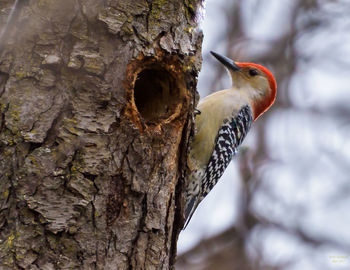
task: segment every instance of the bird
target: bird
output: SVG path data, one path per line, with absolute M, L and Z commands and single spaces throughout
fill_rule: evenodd
M 189 154 L 187 160 L 187 165 L 189 172 L 185 182 L 185 207 L 184 211 L 185 217 L 185 229 L 199 204 L 212 189 L 221 177 L 246 136 L 253 122 L 257 120 L 260 116 L 270 108 L 276 99 L 277 85 L 275 78 L 268 69 L 258 64 L 252 63 L 244 63 L 236 62 L 227 57 L 212 51 L 210 53 L 227 69 L 232 80 L 232 86 L 228 89 L 215 92 L 200 100 L 195 112 L 195 132 L 190 147 Z

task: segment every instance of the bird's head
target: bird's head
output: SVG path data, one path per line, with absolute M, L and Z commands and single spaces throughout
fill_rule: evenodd
M 276 97 L 276 93 L 277 85 L 275 80 L 272 74 L 269 70 L 262 66 L 257 64 L 251 63 L 242 63 L 236 62 L 226 57 L 221 55 L 214 52 L 210 53 L 221 62 L 228 70 L 231 76 L 232 80 L 233 88 L 241 90 L 252 102 L 252 107 L 254 116 L 254 120 L 264 113 L 274 102 Z

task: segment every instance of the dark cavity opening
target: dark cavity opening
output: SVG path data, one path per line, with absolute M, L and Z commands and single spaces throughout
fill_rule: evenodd
M 146 68 L 138 74 L 134 89 L 134 97 L 136 106 L 140 114 L 146 123 L 158 123 L 165 119 L 169 118 L 175 111 L 179 102 L 180 91 L 179 90 L 174 77 L 167 71 L 163 69 L 151 68 Z

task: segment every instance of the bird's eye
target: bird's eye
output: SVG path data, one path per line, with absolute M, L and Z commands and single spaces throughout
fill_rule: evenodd
M 252 76 L 254 76 L 258 75 L 258 71 L 255 69 L 250 69 L 249 71 L 249 75 Z

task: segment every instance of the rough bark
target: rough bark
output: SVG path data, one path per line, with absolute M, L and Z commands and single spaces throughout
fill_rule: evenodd
M 195 86 L 201 60 L 200 54 L 202 35 L 197 30 L 196 14 L 200 4 L 198 0 L 127 0 L 121 1 L 103 0 L 18 0 L 15 12 L 10 12 L 15 1 L 0 1 L 1 40 L 0 48 L 0 269 L 168 269 L 172 267 L 176 253 L 176 242 L 181 224 L 181 198 L 182 178 L 195 101 Z

